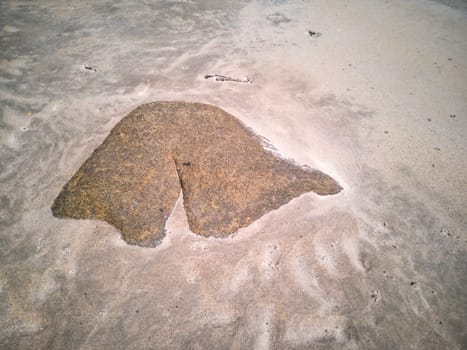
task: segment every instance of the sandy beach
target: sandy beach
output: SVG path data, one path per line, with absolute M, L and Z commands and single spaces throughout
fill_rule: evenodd
M 390 1 L 284 1 L 278 0 L 230 1 L 199 0 L 145 1 L 0 1 L 0 349 L 467 349 L 467 3 L 463 1 L 396 0 Z M 240 120 L 243 125 L 272 144 L 277 155 L 328 174 L 342 186 L 342 192 L 327 197 L 307 192 L 225 238 L 204 238 L 190 231 L 181 195 L 166 224 L 167 234 L 158 246 L 151 248 L 127 245 L 116 228 L 103 221 L 55 218 L 50 209 L 59 192 L 120 120 L 142 104 L 157 101 L 192 101 L 217 106 Z

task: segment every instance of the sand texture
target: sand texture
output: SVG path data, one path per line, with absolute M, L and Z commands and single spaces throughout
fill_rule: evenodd
M 313 191 L 321 195 L 337 194 L 342 189 L 333 179 L 319 171 L 297 166 L 268 152 L 261 143 L 261 139 L 248 130 L 234 117 L 216 107 L 198 103 L 174 102 L 159 102 L 144 105 L 133 111 L 115 126 L 109 135 L 64 187 L 52 206 L 53 214 L 58 217 L 105 220 L 120 230 L 126 242 L 143 246 L 155 246 L 165 235 L 165 224 L 182 189 L 185 209 L 191 231 L 204 236 L 222 236 L 236 232 L 239 228 L 247 226 L 268 212 L 279 207 L 305 192 Z
M 194 0 L 30 1 L 0 1 L 0 349 L 225 350 L 365 350 L 370 349 L 467 350 L 467 3 L 463 0 L 238 0 Z M 320 195 L 315 180 L 319 173 L 309 169 L 318 169 L 333 186 L 337 183 L 344 189 L 334 195 Z M 57 218 L 50 208 L 56 199 L 66 200 L 54 209 L 76 208 L 78 217 L 100 217 L 105 220 Z M 140 236 L 124 236 L 120 219 L 128 213 L 138 218 L 131 220 Z M 157 123 L 130 122 L 139 118 L 169 118 L 175 121 L 190 120 L 182 128 L 165 120 L 157 133 Z M 194 123 L 182 109 L 204 110 L 211 123 Z M 154 201 L 150 221 L 142 207 Z M 296 170 L 297 188 L 280 183 L 291 181 Z M 178 113 L 155 112 L 182 106 Z M 252 197 L 282 188 L 284 192 Z M 155 101 L 177 101 L 172 104 L 151 104 Z M 239 190 L 225 190 L 239 181 Z M 220 129 L 208 137 L 206 131 Z M 254 151 L 235 150 L 244 146 Z

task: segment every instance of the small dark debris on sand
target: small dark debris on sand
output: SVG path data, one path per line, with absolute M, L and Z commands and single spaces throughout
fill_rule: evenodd
M 84 65 L 84 69 L 89 70 L 96 72 L 97 72 L 97 69 L 93 67 L 86 65 Z
M 316 31 L 308 30 L 307 32 L 309 36 L 314 37 L 320 37 L 321 35 L 321 33 Z
M 444 228 L 440 230 L 441 233 L 447 236 L 451 237 L 452 235 L 452 233 L 447 229 Z
M 203 77 L 206 79 L 215 78 L 216 81 L 228 81 L 242 83 L 251 83 L 252 81 L 249 77 L 241 78 L 235 78 L 227 76 L 215 74 L 208 74 Z
M 378 302 L 380 292 L 377 290 L 372 290 L 370 296 L 374 301 L 375 303 Z

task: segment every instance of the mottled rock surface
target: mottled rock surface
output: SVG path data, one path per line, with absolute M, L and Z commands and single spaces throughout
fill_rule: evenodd
M 262 140 L 244 126 L 236 118 L 217 107 L 198 103 L 176 102 L 158 102 L 142 105 L 120 121 L 105 140 L 93 153 L 64 187 L 52 206 L 53 214 L 58 217 L 105 220 L 120 230 L 126 242 L 144 246 L 155 246 L 165 236 L 165 224 L 179 195 L 181 188 L 188 221 L 192 231 L 203 236 L 224 236 L 235 232 L 240 228 L 248 225 L 266 213 L 279 207 L 305 192 L 313 191 L 321 195 L 337 194 L 342 188 L 330 177 L 320 171 L 296 165 L 264 149 Z

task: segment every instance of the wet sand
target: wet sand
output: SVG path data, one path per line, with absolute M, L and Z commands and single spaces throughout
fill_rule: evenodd
M 462 1 L 357 1 L 346 3 L 339 1 L 288 2 L 282 1 L 190 1 L 152 2 L 0 2 L 0 316 L 0 349 L 462 349 L 467 347 L 467 136 L 467 11 Z M 181 196 L 168 220 L 166 238 L 154 249 L 127 245 L 113 226 L 101 221 L 54 218 L 50 207 L 63 186 L 124 116 L 144 102 L 163 101 L 193 101 L 215 105 L 235 116 L 257 134 L 266 137 L 282 156 L 328 173 L 344 187 L 339 195 L 323 197 L 308 192 L 226 238 L 204 238 L 190 232 Z M 204 78 L 216 74 L 230 79 Z

